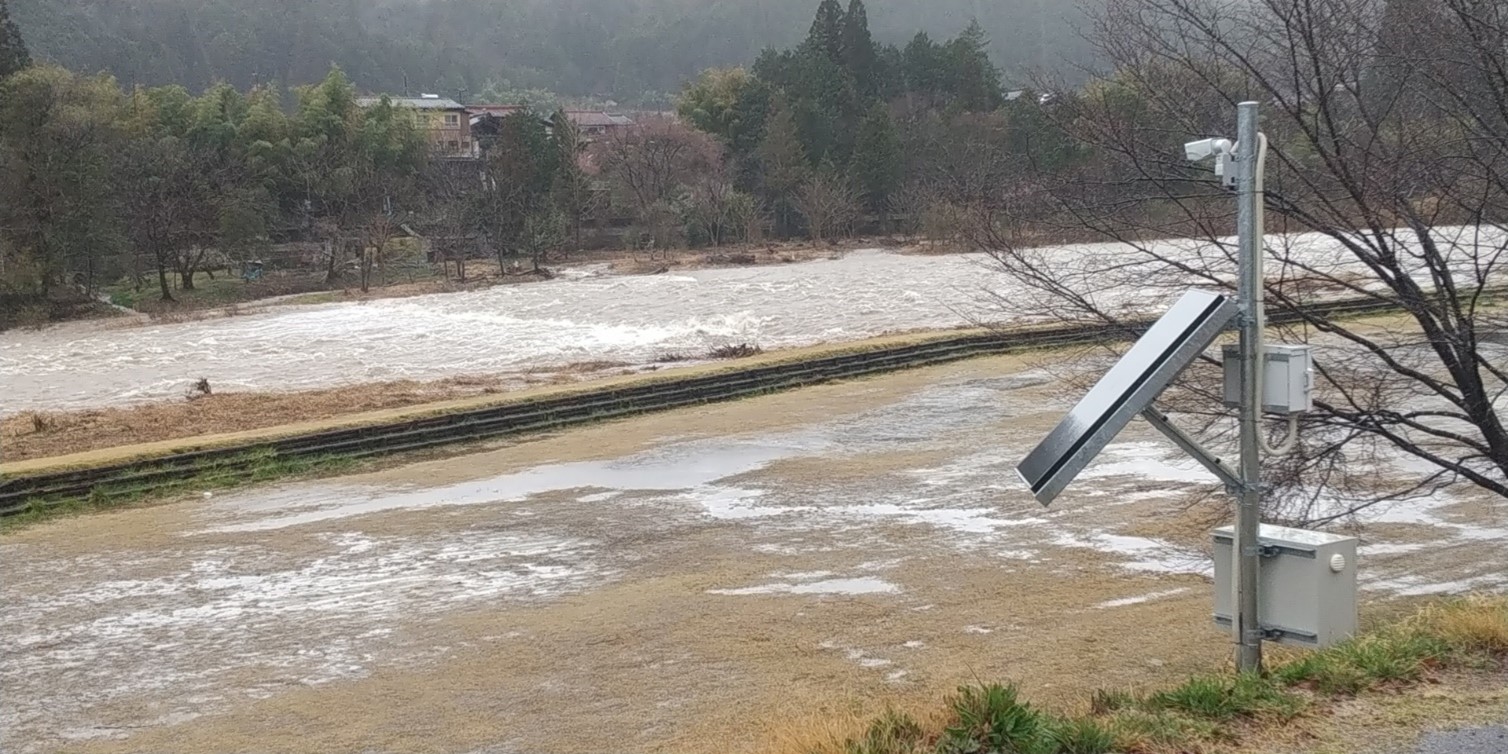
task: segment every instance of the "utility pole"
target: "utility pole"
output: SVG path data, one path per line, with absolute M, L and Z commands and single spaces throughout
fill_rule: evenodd
M 1217 137 L 1185 143 L 1184 154 L 1192 163 L 1214 158 L 1214 172 L 1223 188 L 1234 188 L 1237 195 L 1239 288 L 1237 297 L 1196 290 L 1186 291 L 1046 437 L 1015 467 L 1038 502 L 1048 505 L 1138 413 L 1222 481 L 1237 501 L 1231 536 L 1216 531 L 1216 550 L 1231 542 L 1229 561 L 1217 561 L 1216 622 L 1224 625 L 1229 614 L 1236 668 L 1242 673 L 1262 671 L 1262 642 L 1268 638 L 1322 646 L 1354 630 L 1354 571 L 1346 569 L 1347 556 L 1336 553 L 1328 568 L 1335 575 L 1347 570 L 1349 585 L 1326 598 L 1349 595 L 1350 618 L 1345 620 L 1316 615 L 1303 621 L 1314 630 L 1259 623 L 1262 501 L 1261 455 L 1288 453 L 1298 441 L 1299 416 L 1313 406 L 1309 347 L 1284 345 L 1271 354 L 1264 345 L 1263 276 L 1265 136 L 1260 133 L 1257 102 L 1238 104 L 1238 141 Z M 1239 411 L 1239 462 L 1234 470 L 1169 421 L 1153 404 L 1159 394 L 1233 323 L 1239 327 L 1239 344 L 1223 348 L 1224 404 Z M 1263 416 L 1267 411 L 1289 417 L 1288 439 L 1272 447 L 1261 433 Z M 1297 532 L 1304 543 L 1346 540 L 1317 532 Z M 1280 583 L 1294 578 L 1278 573 Z
M 1238 130 L 1235 159 L 1238 212 L 1240 339 L 1239 475 L 1240 479 L 1233 545 L 1234 613 L 1232 622 L 1236 666 L 1239 672 L 1260 672 L 1262 665 L 1262 630 L 1258 621 L 1259 530 L 1262 494 L 1260 421 L 1263 397 L 1257 393 L 1264 326 L 1262 265 L 1263 221 L 1263 193 L 1259 162 L 1260 148 L 1258 103 L 1249 101 L 1238 104 Z

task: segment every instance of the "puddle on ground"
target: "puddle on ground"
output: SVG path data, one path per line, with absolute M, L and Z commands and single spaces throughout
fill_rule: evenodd
M 607 501 L 624 492 L 681 492 L 680 500 L 700 504 L 711 517 L 732 519 L 768 516 L 791 512 L 792 506 L 775 507 L 755 505 L 762 491 L 717 482 L 763 469 L 776 461 L 802 456 L 876 453 L 901 448 L 930 447 L 947 435 L 1003 415 L 1007 407 L 999 397 L 1013 387 L 1005 380 L 967 380 L 930 387 L 894 404 L 810 428 L 758 437 L 673 442 L 616 459 L 545 465 L 485 479 L 440 486 L 375 487 L 306 483 L 228 494 L 216 498 L 208 514 L 233 519 L 207 528 L 205 532 L 222 533 L 265 531 L 391 510 L 525 501 L 534 495 L 573 490 L 591 491 L 579 498 L 582 502 Z M 923 506 L 872 506 L 848 511 L 859 516 L 908 516 L 919 522 L 977 532 L 1007 524 L 988 518 L 989 509 L 917 511 Z

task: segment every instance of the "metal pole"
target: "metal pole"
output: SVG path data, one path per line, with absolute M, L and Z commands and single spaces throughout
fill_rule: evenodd
M 1241 673 L 1261 670 L 1262 633 L 1258 621 L 1259 524 L 1261 495 L 1259 427 L 1261 396 L 1257 395 L 1257 375 L 1264 324 L 1261 287 L 1263 211 L 1257 171 L 1259 131 L 1258 106 L 1255 101 L 1238 104 L 1238 141 L 1236 147 L 1238 206 L 1237 218 L 1239 251 L 1241 324 L 1239 345 L 1241 360 L 1241 401 L 1239 421 L 1240 469 L 1241 486 L 1237 505 L 1233 553 L 1234 601 L 1235 614 L 1232 623 L 1236 666 Z

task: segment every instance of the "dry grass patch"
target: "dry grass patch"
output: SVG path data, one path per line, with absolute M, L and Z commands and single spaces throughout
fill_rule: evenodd
M 289 393 L 221 393 L 195 395 L 193 399 L 126 407 L 43 413 L 27 413 L 0 419 L 0 455 L 8 462 L 47 457 L 125 445 L 276 426 L 361 412 L 418 405 L 429 402 L 501 392 L 509 386 L 502 377 L 453 377 L 433 382 L 402 381 Z M 185 381 L 185 394 L 192 387 Z
M 1502 659 L 1508 656 L 1508 598 L 1478 595 L 1454 601 L 1429 605 L 1413 618 L 1416 630 L 1424 634 L 1437 636 L 1456 651 L 1487 654 Z

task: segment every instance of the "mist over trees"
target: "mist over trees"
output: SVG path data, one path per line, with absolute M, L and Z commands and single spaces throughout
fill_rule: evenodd
M 139 0 L 12 0 L 12 11 L 39 61 L 56 63 L 82 73 L 109 72 L 125 86 L 179 84 L 195 92 L 222 80 L 244 90 L 259 83 L 288 87 L 320 81 L 334 63 L 367 91 L 436 92 L 463 99 L 506 98 L 530 89 L 661 105 L 701 69 L 746 63 L 767 46 L 784 47 L 802 40 L 812 17 L 811 0 Z M 992 40 L 993 62 L 1015 76 L 1031 66 L 1063 67 L 1064 61 L 1085 62 L 1090 52 L 1073 28 L 1082 21 L 1074 4 L 1033 0 L 889 0 L 870 7 L 868 23 L 877 42 L 902 45 L 920 30 L 937 37 L 953 35 L 974 17 Z

